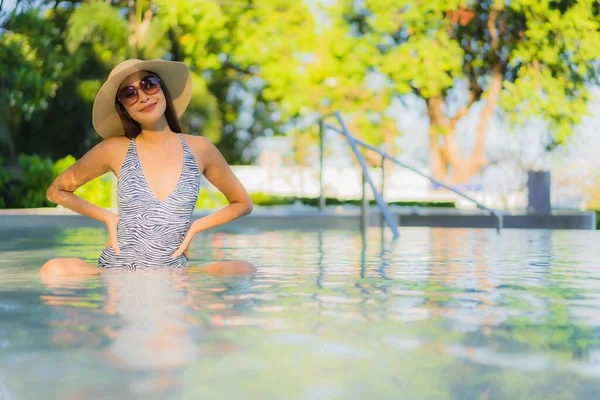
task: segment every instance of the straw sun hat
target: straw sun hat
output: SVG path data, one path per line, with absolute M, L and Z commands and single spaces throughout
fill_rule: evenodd
M 181 62 L 158 60 L 143 61 L 138 59 L 130 59 L 120 63 L 111 71 L 107 80 L 100 89 L 94 101 L 92 115 L 93 128 L 104 138 L 126 135 L 123 126 L 116 109 L 116 100 L 117 90 L 124 79 L 135 72 L 144 70 L 154 72 L 161 77 L 171 96 L 177 116 L 181 116 L 190 102 L 192 83 L 191 75 L 188 66 Z

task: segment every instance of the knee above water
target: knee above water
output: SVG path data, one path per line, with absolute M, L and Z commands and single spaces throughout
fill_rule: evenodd
M 43 274 L 63 274 L 64 272 L 64 262 L 60 259 L 55 258 L 48 261 L 41 267 L 40 272 Z

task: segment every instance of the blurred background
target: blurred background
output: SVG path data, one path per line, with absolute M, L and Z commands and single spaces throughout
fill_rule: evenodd
M 356 0 L 170 0 L 84 1 L 0 0 L 0 208 L 49 207 L 44 193 L 51 180 L 102 139 L 92 130 L 91 113 L 94 96 L 112 68 L 126 58 L 165 59 L 185 62 L 193 70 L 194 96 L 182 120 L 186 132 L 209 137 L 224 155 L 259 206 L 293 204 L 316 205 L 319 194 L 319 119 L 339 110 L 353 135 L 434 177 L 472 195 L 490 207 L 510 210 L 527 209 L 528 175 L 545 176 L 553 209 L 600 210 L 600 137 L 600 45 L 600 2 L 593 0 L 568 1 Z M 328 130 L 324 136 L 324 181 L 328 204 L 358 203 L 361 191 L 361 172 L 344 137 Z M 407 170 L 391 166 L 385 173 L 387 202 L 461 208 L 456 196 L 431 185 L 429 181 Z M 114 206 L 114 177 L 106 175 L 83 186 L 77 193 L 91 202 L 107 207 Z M 224 204 L 224 198 L 205 182 L 197 207 L 209 209 Z M 363 154 L 375 178 L 380 180 L 381 157 L 368 151 Z

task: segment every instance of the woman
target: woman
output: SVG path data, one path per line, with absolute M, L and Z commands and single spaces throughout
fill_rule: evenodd
M 158 60 L 146 61 L 133 59 L 124 61 L 113 69 L 95 99 L 93 109 L 93 126 L 104 139 L 73 165 L 56 178 L 47 191 L 48 199 L 74 211 L 105 223 L 108 231 L 108 245 L 100 255 L 97 267 L 77 258 L 55 258 L 45 263 L 40 271 L 44 274 L 75 275 L 96 275 L 104 268 L 186 267 L 188 247 L 196 233 L 225 223 L 250 213 L 253 206 L 248 194 L 215 146 L 204 137 L 181 134 L 180 117 L 189 103 L 191 95 L 191 73 L 184 63 Z M 92 204 L 78 197 L 73 193 L 79 186 L 111 170 L 118 178 L 118 214 Z M 191 223 L 191 216 L 198 197 L 201 173 L 225 195 L 230 204 L 219 211 Z M 245 272 L 255 270 L 251 264 L 243 262 L 222 262 L 205 267 L 206 271 L 227 272 Z

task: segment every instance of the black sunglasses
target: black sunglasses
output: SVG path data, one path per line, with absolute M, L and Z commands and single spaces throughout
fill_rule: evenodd
M 145 94 L 149 95 L 153 95 L 159 92 L 161 88 L 160 79 L 155 75 L 145 75 L 139 82 L 139 87 L 132 85 L 128 85 L 122 88 L 118 91 L 117 98 L 124 106 L 130 106 L 136 103 L 139 98 L 138 93 L 138 89 L 141 89 Z

